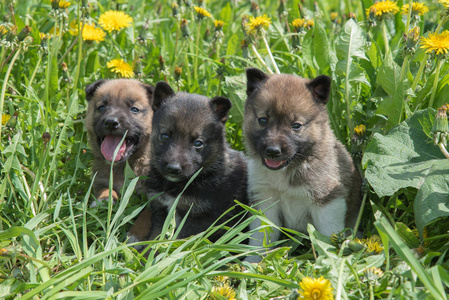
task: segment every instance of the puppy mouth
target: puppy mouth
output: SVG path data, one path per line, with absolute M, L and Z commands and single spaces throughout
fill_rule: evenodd
M 120 143 L 124 136 L 112 135 L 107 135 L 102 138 L 99 138 L 100 149 L 103 156 L 108 162 L 116 162 L 114 163 L 126 161 L 134 152 L 137 147 L 138 139 L 126 137 L 120 145 Z M 114 151 L 118 148 L 116 156 L 114 158 Z
M 262 162 L 264 166 L 271 170 L 278 170 L 284 168 L 288 164 L 290 160 L 289 159 L 285 160 L 274 159 L 264 158 L 262 156 Z

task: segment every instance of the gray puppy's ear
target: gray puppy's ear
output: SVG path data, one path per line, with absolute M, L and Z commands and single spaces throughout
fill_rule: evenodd
M 231 101 L 227 98 L 218 96 L 213 98 L 212 98 L 209 103 L 211 108 L 213 112 L 223 124 L 226 122 L 228 118 L 229 110 L 231 109 L 232 105 Z
M 307 86 L 312 92 L 312 94 L 315 100 L 321 103 L 326 104 L 328 101 L 329 96 L 331 87 L 331 78 L 325 75 L 320 75 L 308 83 Z
M 150 105 L 152 105 L 153 101 L 154 93 L 155 89 L 156 88 L 152 85 L 141 83 L 142 87 L 146 90 L 147 97 Z
M 249 68 L 246 70 L 247 82 L 247 88 L 246 92 L 248 96 L 253 93 L 256 89 L 268 79 L 269 75 L 268 75 L 259 69 L 255 68 Z
M 87 86 L 85 90 L 86 96 L 87 101 L 90 101 L 93 97 L 94 95 L 96 90 L 103 84 L 108 80 L 103 79 L 101 80 L 99 80 Z
M 162 104 L 166 99 L 170 97 L 175 95 L 175 93 L 171 86 L 164 81 L 156 82 L 156 86 L 154 92 L 153 100 L 153 104 L 152 106 L 154 111 L 156 111 Z

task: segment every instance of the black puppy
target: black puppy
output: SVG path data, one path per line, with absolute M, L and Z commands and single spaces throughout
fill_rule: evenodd
M 151 138 L 151 169 L 148 182 L 149 192 L 149 198 L 160 195 L 150 202 L 152 225 L 148 240 L 153 240 L 160 234 L 168 212 L 188 181 L 198 170 L 203 169 L 182 194 L 176 208 L 176 224 L 179 224 L 189 210 L 191 209 L 186 221 L 180 232 L 178 238 L 185 238 L 203 231 L 212 225 L 224 212 L 235 204 L 235 199 L 247 205 L 247 167 L 244 155 L 240 152 L 231 149 L 225 141 L 225 123 L 228 117 L 228 113 L 232 105 L 229 99 L 222 97 L 216 97 L 212 99 L 197 94 L 177 93 L 165 82 L 159 82 L 156 86 L 153 101 L 153 107 L 154 113 Z M 224 222 L 242 210 L 237 207 L 219 221 Z M 222 231 L 210 236 L 211 241 L 217 240 L 223 233 Z M 229 226 L 236 222 L 230 222 Z

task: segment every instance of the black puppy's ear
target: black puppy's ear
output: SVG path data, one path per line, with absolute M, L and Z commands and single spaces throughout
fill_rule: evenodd
M 248 96 L 252 93 L 254 92 L 254 91 L 257 87 L 268 79 L 268 75 L 262 71 L 256 68 L 249 68 L 246 70 L 247 82 L 247 90 L 246 92 Z
M 210 101 L 210 106 L 212 110 L 214 113 L 223 124 L 227 121 L 228 117 L 229 110 L 231 109 L 232 105 L 231 101 L 228 98 L 218 96 L 213 98 Z
M 87 86 L 85 90 L 86 94 L 86 97 L 87 101 L 90 101 L 93 97 L 95 93 L 96 90 L 103 84 L 108 80 L 103 79 L 101 80 L 99 80 Z
M 141 83 L 142 87 L 146 90 L 147 97 L 150 105 L 152 105 L 153 101 L 153 98 L 155 89 L 156 88 L 152 85 Z
M 314 98 L 320 102 L 324 104 L 326 104 L 328 101 L 329 96 L 331 87 L 331 78 L 325 75 L 320 75 L 307 84 L 308 88 L 311 89 Z
M 156 86 L 154 90 L 153 103 L 152 107 L 154 111 L 156 111 L 166 99 L 170 97 L 175 95 L 175 93 L 173 89 L 165 81 L 161 81 L 156 83 Z

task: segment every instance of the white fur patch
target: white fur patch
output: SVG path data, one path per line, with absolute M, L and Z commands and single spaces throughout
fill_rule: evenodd
M 292 186 L 289 184 L 290 178 L 285 168 L 280 170 L 273 171 L 265 167 L 259 159 L 250 158 L 248 163 L 249 193 L 251 204 L 268 199 L 254 208 L 264 210 L 273 205 L 273 206 L 264 212 L 268 219 L 278 226 L 285 227 L 306 233 L 308 223 L 313 224 L 319 232 L 329 236 L 334 232 L 338 232 L 344 229 L 346 212 L 346 202 L 344 198 L 338 198 L 324 205 L 317 205 L 314 200 L 310 195 L 306 186 L 301 185 L 297 186 Z M 250 245 L 262 245 L 263 233 L 257 233 L 253 235 L 254 240 L 250 239 Z M 279 240 L 280 232 L 277 232 L 270 235 L 271 242 Z M 260 221 L 256 221 L 251 224 L 250 228 L 254 229 L 260 226 Z

